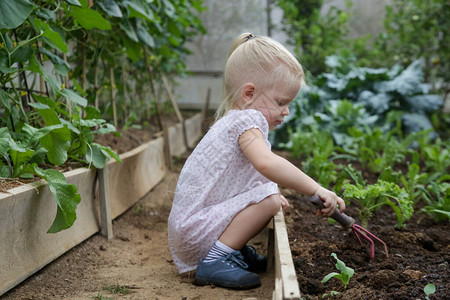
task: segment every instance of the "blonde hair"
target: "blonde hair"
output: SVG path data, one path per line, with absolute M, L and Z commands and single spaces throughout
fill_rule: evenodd
M 224 95 L 220 105 L 216 113 L 216 120 L 220 118 L 236 106 L 237 102 L 242 91 L 242 87 L 247 83 L 251 83 L 255 85 L 256 92 L 260 93 L 282 83 L 286 89 L 294 89 L 303 86 L 304 82 L 304 73 L 302 67 L 295 57 L 280 43 L 266 36 L 255 36 L 250 33 L 243 33 L 233 43 L 229 51 L 224 73 Z

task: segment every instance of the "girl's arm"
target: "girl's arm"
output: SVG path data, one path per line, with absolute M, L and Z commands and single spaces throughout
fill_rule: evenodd
M 341 213 L 345 208 L 345 204 L 343 200 L 334 193 L 322 187 L 315 181 L 287 160 L 275 154 L 267 147 L 260 129 L 251 129 L 244 132 L 240 137 L 238 143 L 245 156 L 248 158 L 255 168 L 258 171 L 268 179 L 275 182 L 279 185 L 293 189 L 299 193 L 306 195 L 312 195 L 317 194 L 324 202 L 325 209 L 320 210 L 320 214 L 327 216 L 331 216 L 334 212 L 336 208 L 336 204 L 339 204 Z

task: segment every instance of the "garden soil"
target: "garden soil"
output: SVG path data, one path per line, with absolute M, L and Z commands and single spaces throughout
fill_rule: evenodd
M 375 241 L 375 259 L 369 259 L 369 245 L 363 238 L 361 246 L 350 229 L 344 229 L 338 223 L 332 224 L 327 219 L 315 216 L 315 207 L 308 200 L 288 191 L 284 190 L 290 200 L 291 208 L 285 216 L 293 259 L 302 295 L 306 299 L 425 299 L 424 286 L 432 282 L 436 287 L 436 293 L 428 297 L 432 299 L 450 299 L 450 274 L 449 270 L 450 254 L 450 222 L 435 223 L 428 215 L 417 213 L 407 222 L 405 228 L 395 228 L 396 218 L 390 207 L 384 207 L 375 213 L 369 222 L 368 230 L 380 238 L 388 245 L 389 257 L 385 256 L 383 245 Z M 321 280 L 331 272 L 341 272 L 335 268 L 336 261 L 330 254 L 335 252 L 337 257 L 349 267 L 354 269 L 354 274 L 345 290 L 338 279 L 334 278 L 323 284 Z M 357 220 L 358 213 L 355 206 L 351 204 L 345 212 Z M 332 291 L 340 293 L 335 296 L 331 296 Z M 324 293 L 330 296 L 323 297 Z

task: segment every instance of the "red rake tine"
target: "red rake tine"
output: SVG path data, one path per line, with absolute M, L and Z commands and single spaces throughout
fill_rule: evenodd
M 359 236 L 360 235 L 370 243 L 370 258 L 373 259 L 375 254 L 375 248 L 374 241 L 370 238 L 372 238 L 383 244 L 386 256 L 389 257 L 387 247 L 385 243 L 380 239 L 362 227 L 356 224 L 354 219 L 348 216 L 344 213 L 342 213 L 337 209 L 331 217 L 335 220 L 345 228 L 351 228 L 356 237 L 362 246 L 362 242 Z M 320 209 L 324 208 L 323 202 L 318 195 L 313 195 L 309 200 Z
M 379 238 L 364 228 L 356 224 L 353 224 L 352 229 L 361 244 L 361 241 L 358 235 L 359 234 L 361 234 L 363 238 L 367 240 L 370 244 L 370 258 L 373 259 L 375 254 L 375 248 L 374 241 L 370 238 L 372 238 L 383 244 L 386 257 L 389 257 L 388 253 L 387 246 L 384 241 L 383 241 Z

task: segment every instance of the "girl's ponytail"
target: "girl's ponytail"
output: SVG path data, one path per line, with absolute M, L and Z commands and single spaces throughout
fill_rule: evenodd
M 249 40 L 255 38 L 255 35 L 251 33 L 242 33 L 236 38 L 231 47 L 228 53 L 227 60 L 236 48 Z

